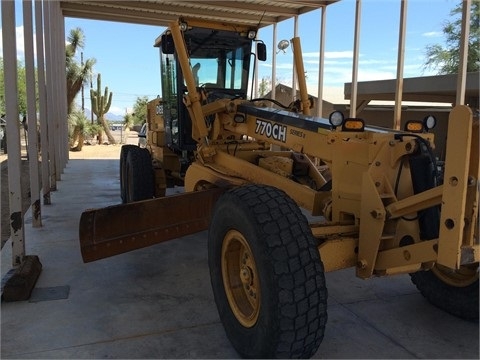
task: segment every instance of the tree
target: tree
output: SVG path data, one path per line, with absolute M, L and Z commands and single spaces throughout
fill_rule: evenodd
M 72 109 L 72 111 L 68 117 L 70 128 L 70 145 L 71 151 L 81 151 L 86 137 L 94 136 L 99 130 L 99 126 L 96 124 L 91 124 L 86 117 L 84 113 L 80 110 L 76 109 Z
M 133 115 L 130 113 L 128 113 L 124 115 L 123 120 L 123 125 L 125 129 L 125 130 L 130 129 L 131 129 L 134 124 L 134 122 Z
M 261 97 L 265 96 L 268 92 L 271 86 L 271 78 L 269 77 L 262 77 L 261 81 L 259 85 L 259 93 L 260 97 Z
M 134 124 L 133 119 L 134 121 L 133 116 L 131 113 L 128 113 L 123 116 L 123 126 L 124 130 L 122 133 L 122 143 L 127 143 L 127 140 L 131 130 Z
M 20 116 L 22 117 L 27 115 L 26 92 L 26 78 L 25 67 L 21 61 L 17 61 L 17 71 L 18 105 L 18 111 Z M 4 99 L 5 90 L 3 60 L 0 56 L 0 114 L 6 114 L 5 103 L 5 97 Z
M 137 125 L 141 125 L 147 121 L 147 105 L 148 101 L 149 101 L 147 96 L 143 96 L 141 97 L 137 97 L 136 101 L 133 107 L 133 123 Z
M 424 69 L 428 69 L 432 68 L 437 69 L 437 74 L 453 74 L 458 73 L 458 69 L 460 57 L 459 51 L 461 38 L 461 24 L 462 2 L 449 12 L 453 21 L 446 21 L 443 27 L 443 31 L 446 36 L 446 48 L 439 44 L 428 45 L 426 49 L 426 60 L 424 64 Z M 470 15 L 470 31 L 468 45 L 467 72 L 475 72 L 480 70 L 480 65 L 479 61 L 480 55 L 480 2 L 474 0 L 471 4 Z
M 112 99 L 113 94 L 108 92 L 108 87 L 105 87 L 104 95 L 101 95 L 101 74 L 98 74 L 97 79 L 97 90 L 90 89 L 90 93 L 92 109 L 93 113 L 97 116 L 97 122 L 103 129 L 107 136 L 108 140 L 110 144 L 115 144 L 116 142 L 110 131 L 110 127 L 104 116 L 108 111 L 111 105 Z M 99 133 L 99 142 L 102 143 L 101 130 Z
M 67 99 L 67 108 L 68 114 L 72 113 L 74 100 L 84 84 L 88 81 L 92 73 L 93 67 L 96 62 L 95 58 L 88 59 L 82 64 L 78 63 L 75 57 L 78 49 L 83 49 L 85 44 L 85 39 L 84 34 L 81 28 L 75 28 L 70 30 L 70 34 L 67 38 L 66 55 L 66 65 Z

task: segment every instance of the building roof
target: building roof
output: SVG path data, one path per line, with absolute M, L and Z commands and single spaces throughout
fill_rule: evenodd
M 69 17 L 124 22 L 147 25 L 167 26 L 170 22 L 182 17 L 214 21 L 227 22 L 231 24 L 238 24 L 263 27 L 326 6 L 339 0 L 295 0 L 289 1 L 283 0 L 267 1 L 263 0 L 207 1 L 159 0 L 116 1 L 108 0 L 104 1 L 61 0 L 60 5 L 63 15 Z
M 402 101 L 430 102 L 455 103 L 457 91 L 457 74 L 450 74 L 448 75 L 442 75 L 406 78 L 403 81 Z M 368 81 L 358 82 L 358 86 L 357 99 L 366 101 L 375 100 L 395 100 L 396 79 L 390 79 L 388 80 Z M 478 107 L 480 74 L 479 72 L 467 73 L 465 88 L 465 103 Z M 351 99 L 351 83 L 345 83 L 344 88 L 345 99 Z

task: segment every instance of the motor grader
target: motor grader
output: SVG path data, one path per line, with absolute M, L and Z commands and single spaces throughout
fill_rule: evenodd
M 121 204 L 83 212 L 80 223 L 81 252 L 85 263 L 208 229 L 208 261 L 214 298 L 227 335 L 236 350 L 244 357 L 309 357 L 316 353 L 323 337 L 327 319 L 327 292 L 324 273 L 352 266 L 361 279 L 408 273 L 419 290 L 430 302 L 455 315 L 478 321 L 478 283 L 479 244 L 478 217 L 479 187 L 479 126 L 468 106 L 457 106 L 450 112 L 443 182 L 439 181 L 434 153 L 433 117 L 407 122 L 403 131 L 370 126 L 358 118 L 346 118 L 339 112 L 332 113 L 328 119 L 310 116 L 312 100 L 307 97 L 299 38 L 292 39 L 301 98 L 286 107 L 270 99 L 252 99 L 248 93 L 249 71 L 266 57 L 265 45 L 256 39 L 256 29 L 183 19 L 172 23 L 157 42 L 161 55 L 162 97 L 149 103 L 146 146 L 123 145 L 120 158 Z M 184 194 L 165 196 L 166 188 L 184 185 Z

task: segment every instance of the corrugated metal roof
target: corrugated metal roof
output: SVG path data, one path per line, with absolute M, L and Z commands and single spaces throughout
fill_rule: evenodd
M 64 16 L 69 17 L 111 21 L 116 21 L 148 25 L 167 26 L 169 22 L 182 17 L 224 22 L 235 24 L 264 27 L 322 7 L 335 2 L 339 0 L 310 0 L 288 1 L 284 0 L 268 1 L 243 0 L 219 1 L 212 0 L 208 1 L 156 0 L 116 1 L 103 1 L 61 0 L 60 5 Z

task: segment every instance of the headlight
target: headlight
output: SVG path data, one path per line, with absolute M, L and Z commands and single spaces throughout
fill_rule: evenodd
M 237 123 L 244 123 L 245 121 L 245 116 L 242 114 L 235 114 L 234 117 L 234 122 Z
M 434 128 L 436 125 L 436 120 L 435 116 L 431 115 L 429 115 L 424 118 L 423 123 L 425 127 L 425 129 L 429 130 Z
M 247 35 L 248 39 L 255 39 L 256 35 L 256 31 L 252 30 L 250 30 Z
M 329 121 L 331 125 L 335 128 L 342 125 L 344 120 L 344 116 L 342 112 L 338 111 L 333 111 L 329 116 Z

